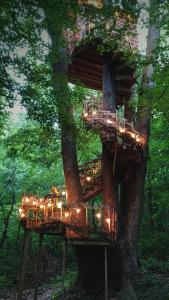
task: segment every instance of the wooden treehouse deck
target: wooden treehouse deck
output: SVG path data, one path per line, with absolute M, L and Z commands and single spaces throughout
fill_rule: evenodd
M 130 99 L 132 87 L 135 81 L 134 73 L 135 71 L 135 63 L 128 63 L 124 58 L 123 51 L 124 49 L 132 52 L 138 50 L 138 41 L 136 25 L 135 21 L 130 16 L 126 16 L 123 11 L 116 11 L 112 17 L 112 21 L 107 22 L 107 20 L 100 19 L 100 15 L 96 13 L 96 17 L 92 21 L 81 16 L 77 16 L 77 27 L 75 33 L 68 29 L 65 33 L 69 49 L 69 53 L 71 60 L 68 70 L 69 81 L 77 84 L 80 82 L 87 87 L 93 89 L 102 91 L 103 86 L 102 82 L 103 62 L 103 56 L 99 50 L 99 47 L 107 44 L 106 37 L 99 41 L 99 31 L 98 26 L 100 22 L 104 23 L 103 27 L 108 30 L 112 40 L 116 41 L 117 45 L 115 50 L 111 52 L 111 61 L 115 74 L 116 103 L 119 105 Z M 119 33 L 126 29 L 126 24 L 130 28 L 129 33 L 122 34 L 122 37 Z M 96 0 L 92 3 L 98 7 Z M 86 5 L 89 1 L 85 1 Z M 113 28 L 111 28 L 112 24 L 114 24 Z
M 79 170 L 80 180 L 84 197 L 84 202 L 66 204 L 66 192 L 64 187 L 52 194 L 50 194 L 41 199 L 32 195 L 23 195 L 22 200 L 22 204 L 19 210 L 21 219 L 21 223 L 25 229 L 33 230 L 38 233 L 42 232 L 46 234 L 62 236 L 72 239 L 99 240 L 105 240 L 109 241 L 115 239 L 117 227 L 115 214 L 107 207 L 102 206 L 93 206 L 86 202 L 102 192 L 102 159 L 100 157 L 89 162 L 79 166 Z
M 124 145 L 141 147 L 145 142 L 143 134 L 134 129 L 133 122 L 130 122 L 125 118 L 118 115 L 118 111 L 114 112 L 113 113 L 110 109 L 106 109 L 102 101 L 95 102 L 84 102 L 83 118 L 89 129 L 92 129 L 96 131 L 100 134 L 102 140 L 111 141 L 117 140 L 119 144 L 122 144 L 124 149 Z M 116 138 L 120 138 L 119 140 Z

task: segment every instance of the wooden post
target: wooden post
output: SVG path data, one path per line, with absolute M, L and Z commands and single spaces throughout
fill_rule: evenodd
M 34 296 L 33 300 L 37 300 L 38 289 L 39 279 L 40 264 L 41 258 L 41 254 L 43 239 L 43 232 L 41 232 L 39 236 L 39 246 L 37 256 L 37 258 L 35 270 L 35 281 L 34 292 Z
M 105 258 L 105 300 L 108 300 L 108 275 L 107 260 L 107 246 L 104 247 L 104 252 L 105 256 L 104 254 Z
M 65 292 L 64 279 L 65 279 L 66 267 L 66 259 L 67 247 L 67 243 L 68 242 L 64 241 L 63 248 L 63 254 L 62 269 L 62 286 L 63 294 Z
M 16 300 L 22 300 L 22 294 L 24 281 L 26 270 L 26 264 L 28 251 L 29 247 L 29 243 L 30 231 L 29 229 L 25 229 L 24 240 L 23 252 L 22 261 L 21 269 L 20 274 L 19 284 L 17 294 Z

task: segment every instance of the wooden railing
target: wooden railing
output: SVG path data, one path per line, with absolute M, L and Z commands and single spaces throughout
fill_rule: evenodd
M 133 123 L 132 122 L 128 122 L 128 120 L 123 117 L 119 116 L 118 111 L 114 112 L 113 113 L 110 109 L 106 109 L 102 101 L 94 101 L 90 102 L 85 102 L 84 105 L 83 113 L 82 118 L 92 129 L 100 131 L 101 137 L 110 139 L 111 135 L 111 133 L 114 138 L 114 133 L 121 137 L 122 138 L 127 138 L 131 142 L 135 144 L 141 145 L 144 144 L 144 136 L 134 129 Z
M 131 49 L 138 49 L 138 45 L 137 26 L 133 21 L 131 22 L 129 18 L 127 19 L 124 14 L 122 16 L 120 13 L 116 12 L 114 16 L 111 17 L 113 18 L 108 20 L 110 21 L 105 21 L 103 17 L 99 15 L 95 16 L 95 20 L 90 21 L 92 20 L 79 16 L 77 18 L 77 28 L 75 32 L 71 32 L 73 31 L 69 29 L 66 30 L 65 35 L 68 42 L 70 54 L 72 53 L 77 43 L 81 41 L 86 38 L 92 33 L 94 38 L 98 39 L 100 30 L 97 25 L 101 22 L 103 27 L 101 27 L 108 31 L 112 38 L 116 36 L 119 32 L 119 30 L 123 30 L 124 28 L 125 33 L 122 39 L 122 45 Z M 126 30 L 126 22 L 128 22 L 128 30 Z M 111 25 L 114 24 L 114 26 Z
M 99 206 L 94 206 L 84 203 L 72 203 L 71 205 L 67 205 L 62 202 L 58 201 L 57 196 L 51 194 L 50 198 L 39 199 L 38 197 L 31 195 L 23 195 L 22 200 L 22 204 L 19 210 L 20 214 L 20 217 L 25 228 L 34 230 L 47 229 L 51 226 L 51 228 L 55 226 L 55 233 L 61 233 L 60 229 L 68 229 L 79 235 L 79 237 L 94 237 L 94 235 L 101 235 L 106 234 L 110 237 L 115 238 L 117 229 L 116 218 L 115 213 L 110 210 L 109 207 Z M 58 225 L 56 228 L 56 224 Z M 69 237 L 69 233 L 67 234 Z

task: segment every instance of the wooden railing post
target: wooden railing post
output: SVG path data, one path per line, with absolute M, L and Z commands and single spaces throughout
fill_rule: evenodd
M 19 283 L 16 299 L 17 300 L 22 300 L 22 296 L 24 281 L 26 270 L 27 254 L 28 254 L 29 244 L 30 231 L 29 229 L 25 229 L 24 238 L 23 254 L 22 258 L 22 262 L 20 274 Z
M 35 279 L 34 294 L 33 300 L 37 300 L 38 289 L 39 279 L 40 267 L 41 255 L 42 249 L 43 239 L 44 235 L 42 231 L 39 236 L 39 245 L 38 249 L 37 258 L 35 270 Z
M 108 271 L 107 256 L 107 246 L 105 246 L 104 249 L 105 264 L 105 300 L 108 300 Z

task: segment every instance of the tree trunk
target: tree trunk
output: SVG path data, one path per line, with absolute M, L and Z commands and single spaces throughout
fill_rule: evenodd
M 140 162 L 130 164 L 125 179 L 123 183 L 123 201 L 124 206 L 122 210 L 121 218 L 121 222 L 122 232 L 120 243 L 120 248 L 122 264 L 122 299 L 137 299 L 137 298 L 133 289 L 132 282 L 134 276 L 138 271 L 139 267 L 138 264 L 137 245 L 139 234 L 142 212 L 144 196 L 144 186 L 146 174 L 148 154 L 148 144 L 150 132 L 150 108 L 148 105 L 144 107 L 141 103 L 139 114 L 139 129 L 145 137 L 145 143 L 141 151 L 142 155 Z M 150 23 L 148 31 L 147 48 L 147 57 L 150 59 L 152 55 L 152 52 L 155 46 L 155 42 L 159 35 L 159 29 L 154 24 Z M 142 83 L 143 91 L 143 95 L 145 89 L 150 89 L 153 85 L 151 76 L 153 75 L 153 67 L 151 64 L 146 67 L 144 74 L 144 78 Z M 156 0 L 150 0 L 150 9 L 154 8 L 154 6 L 158 4 Z M 125 198 L 127 202 L 124 204 Z
M 106 208 L 104 210 L 104 229 L 108 230 L 108 223 L 106 223 L 106 219 L 114 212 L 115 208 L 115 181 L 113 172 L 114 168 L 115 158 L 115 149 L 116 145 L 115 142 L 109 141 L 103 141 L 102 144 L 102 153 L 103 175 L 103 203 Z M 111 53 L 105 53 L 102 58 L 103 64 L 103 72 L 102 76 L 103 86 L 103 100 L 105 108 L 114 112 L 116 111 L 115 90 L 115 72 L 113 69 L 111 58 L 112 57 Z
M 81 188 L 78 167 L 76 147 L 75 136 L 75 129 L 73 115 L 73 107 L 71 103 L 67 79 L 67 62 L 68 64 L 67 51 L 64 49 L 60 49 L 60 61 L 54 65 L 54 74 L 55 72 L 54 80 L 54 84 L 57 101 L 58 109 L 58 114 L 59 122 L 61 130 L 61 143 L 63 166 L 65 178 L 67 194 L 67 199 L 68 203 L 83 201 L 82 189 Z
M 10 220 L 10 218 L 12 214 L 14 206 L 16 200 L 15 197 L 15 193 L 13 189 L 12 200 L 11 206 L 10 208 L 7 214 L 7 215 L 4 220 L 4 228 L 2 234 L 2 236 L 0 242 L 0 249 L 2 249 L 7 237 L 8 232 L 8 228 Z

